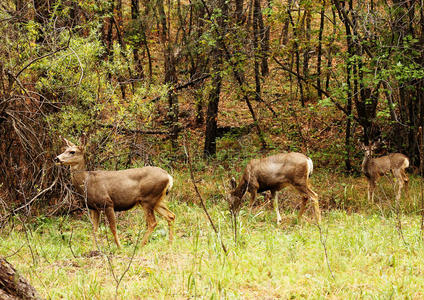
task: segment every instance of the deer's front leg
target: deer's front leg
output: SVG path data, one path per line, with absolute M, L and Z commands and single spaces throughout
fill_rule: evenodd
M 99 211 L 90 209 L 89 211 L 90 215 L 90 217 L 93 227 L 93 246 L 95 250 L 97 247 L 97 234 L 99 223 L 100 217 L 100 213 Z
M 279 213 L 278 196 L 276 191 L 272 191 L 271 193 L 271 197 L 273 201 L 273 204 L 277 218 L 277 224 L 280 224 L 282 219 L 280 213 Z
M 118 248 L 122 248 L 121 247 L 117 234 L 116 224 L 115 213 L 113 207 L 107 207 L 105 210 L 105 214 L 107 218 L 109 225 L 111 231 L 114 237 L 115 242 Z
M 376 185 L 375 180 L 370 179 L 369 181 L 368 179 L 368 201 L 372 203 L 374 203 L 374 192 Z

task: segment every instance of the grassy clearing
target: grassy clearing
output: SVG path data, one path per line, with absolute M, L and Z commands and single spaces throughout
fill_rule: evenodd
M 172 246 L 167 243 L 167 223 L 161 219 L 148 245 L 133 254 L 138 234 L 144 232 L 144 220 L 141 208 L 118 214 L 118 229 L 123 249 L 117 250 L 111 239 L 111 233 L 103 224 L 100 231 L 100 247 L 106 255 L 90 257 L 84 256 L 92 249 L 91 226 L 86 215 L 77 217 L 37 218 L 25 226 L 18 222 L 11 223 L 1 231 L 0 255 L 6 257 L 37 289 L 43 297 L 53 299 L 111 299 L 116 295 L 118 299 L 173 298 L 179 299 L 194 298 L 232 299 L 317 298 L 423 298 L 424 274 L 424 247 L 420 225 L 420 216 L 415 213 L 419 205 L 420 185 L 416 179 L 411 181 L 411 196 L 402 202 L 400 220 L 402 231 L 398 230 L 399 216 L 395 214 L 389 199 L 391 188 L 389 181 L 380 188 L 378 202 L 374 205 L 365 205 L 366 185 L 362 179 L 340 178 L 344 185 L 338 184 L 324 173 L 314 176 L 314 184 L 322 199 L 323 204 L 333 208 L 324 212 L 321 237 L 325 245 L 333 278 L 327 265 L 324 249 L 317 226 L 304 221 L 296 225 L 291 225 L 295 217 L 295 196 L 286 191 L 282 196 L 290 198 L 283 207 L 285 224 L 277 227 L 273 210 L 243 209 L 240 215 L 238 245 L 234 244 L 231 224 L 226 205 L 217 201 L 222 193 L 214 183 L 202 185 L 202 190 L 210 202 L 209 210 L 229 249 L 229 255 L 225 255 L 202 210 L 196 204 L 186 204 L 187 197 L 195 200 L 190 188 L 182 189 L 183 177 L 179 178 L 169 206 L 177 215 L 175 228 L 176 238 Z M 356 212 L 361 205 L 366 209 Z

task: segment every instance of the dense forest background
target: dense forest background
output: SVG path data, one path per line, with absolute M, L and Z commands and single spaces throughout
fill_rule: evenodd
M 70 208 L 73 197 L 63 169 L 54 166 L 52 160 L 62 149 L 61 135 L 76 142 L 83 133 L 90 138 L 86 152 L 90 168 L 118 169 L 146 165 L 158 165 L 169 170 L 186 168 L 184 145 L 192 147 L 196 170 L 219 167 L 229 172 L 242 170 L 241 161 L 269 153 L 288 151 L 300 151 L 312 157 L 317 168 L 328 168 L 335 172 L 359 173 L 362 156 L 360 145 L 380 140 L 380 154 L 395 151 L 408 155 L 416 171 L 422 173 L 424 166 L 422 125 L 424 120 L 424 23 L 423 2 L 415 0 L 374 1 L 248 0 L 114 0 L 110 1 L 9 0 L 0 2 L 0 189 L 1 209 L 5 216 L 42 208 L 53 214 Z

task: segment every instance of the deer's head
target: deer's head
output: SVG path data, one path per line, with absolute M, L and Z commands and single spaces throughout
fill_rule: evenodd
M 78 146 L 67 140 L 67 139 L 63 138 L 64 143 L 65 141 L 66 147 L 65 151 L 61 154 L 54 158 L 54 162 L 58 165 L 62 164 L 63 165 L 71 165 L 69 166 L 78 165 L 84 163 L 84 157 L 83 148 L 82 146 Z
M 363 144 L 362 145 L 361 147 L 364 152 L 365 150 L 365 156 L 367 157 L 371 157 L 373 153 L 374 150 L 377 149 L 378 145 L 378 142 L 374 142 L 372 143 L 367 146 Z
M 237 183 L 234 177 L 233 176 L 230 180 L 230 184 L 232 191 L 231 191 L 228 199 L 229 205 L 231 212 L 236 213 L 237 213 L 241 205 L 243 195 L 239 195 L 239 193 L 237 189 Z

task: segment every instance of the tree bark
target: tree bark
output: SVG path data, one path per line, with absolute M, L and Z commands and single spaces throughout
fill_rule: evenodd
M 308 4 L 305 8 L 305 44 L 303 56 L 303 75 L 308 81 L 309 75 L 309 66 L 310 54 L 309 54 L 311 47 L 311 23 L 312 21 L 311 8 Z M 310 94 L 309 85 L 305 85 L 305 90 L 306 100 L 309 100 L 311 95 Z
M 144 72 L 141 57 L 140 59 L 139 49 L 140 49 L 139 45 L 133 45 L 133 53 L 135 64 L 135 75 L 134 73 L 135 79 L 139 80 L 144 78 Z M 131 18 L 133 22 L 137 22 L 140 20 L 141 23 L 139 12 L 139 0 L 131 0 Z M 144 31 L 143 25 L 139 30 Z M 143 36 L 144 32 L 139 33 Z
M 216 37 L 217 41 L 217 45 L 213 51 L 214 56 L 212 75 L 212 89 L 209 95 L 208 106 L 206 120 L 205 140 L 204 149 L 204 156 L 207 157 L 212 156 L 216 154 L 217 123 L 219 99 L 220 95 L 222 79 L 221 73 L 222 69 L 223 51 L 223 37 L 227 30 L 228 6 L 225 0 L 219 0 L 219 6 L 222 10 L 222 14 L 217 21 L 220 28 Z
M 217 123 L 218 113 L 218 108 L 221 88 L 222 78 L 220 73 L 222 68 L 221 65 L 221 55 L 217 53 L 216 55 L 216 59 L 214 63 L 213 73 L 212 80 L 212 88 L 209 94 L 208 106 L 207 110 L 206 123 L 205 137 L 204 152 L 204 156 L 207 157 L 212 156 L 216 154 Z
M 320 14 L 320 24 L 318 38 L 317 62 L 317 79 L 318 95 L 319 99 L 322 99 L 321 84 L 321 74 L 322 54 L 322 39 L 324 30 L 325 20 L 324 18 L 325 14 L 325 0 L 322 0 L 322 4 Z
M 296 73 L 300 75 L 300 54 L 299 45 L 297 41 L 299 34 L 298 30 L 298 26 L 296 26 L 293 20 L 290 9 L 288 9 L 288 14 L 290 22 L 293 28 L 294 41 L 293 43 L 294 47 L 295 55 Z M 305 105 L 304 93 L 303 84 L 297 75 L 297 81 L 299 89 L 301 104 L 303 108 Z
M 174 55 L 172 42 L 170 36 L 170 29 L 168 25 L 166 13 L 165 12 L 163 0 L 159 0 L 157 3 L 159 22 L 161 26 L 160 31 L 160 35 L 163 48 L 164 60 L 164 83 L 168 85 L 173 86 L 177 83 L 176 64 Z M 171 88 L 168 93 L 168 105 L 169 113 L 168 113 L 170 125 L 170 134 L 172 146 L 174 150 L 178 147 L 179 124 L 178 126 L 179 114 L 179 105 L 177 96 Z
M 259 40 L 261 37 L 261 32 L 260 19 L 262 15 L 260 4 L 260 0 L 254 0 L 253 26 L 253 36 L 254 58 L 254 63 L 255 85 L 255 97 L 258 102 L 261 100 L 261 91 L 260 70 L 259 71 L 260 64 L 260 55 L 261 50 L 259 47 Z M 263 23 L 262 26 L 263 28 Z
M 0 298 L 5 300 L 10 299 L 40 299 L 35 289 L 16 271 L 12 265 L 3 258 L 0 258 Z

